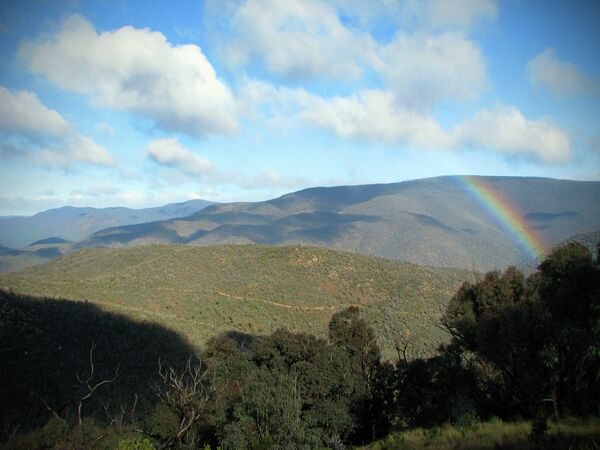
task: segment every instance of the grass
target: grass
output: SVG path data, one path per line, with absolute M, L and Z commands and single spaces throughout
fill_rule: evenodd
M 461 270 L 425 267 L 412 264 L 314 247 L 278 247 L 254 245 L 201 247 L 177 245 L 149 245 L 123 249 L 86 249 L 17 273 L 0 276 L 0 287 L 24 294 L 89 301 L 109 311 L 122 313 L 136 319 L 155 321 L 182 334 L 197 348 L 201 348 L 207 339 L 223 331 L 234 330 L 255 334 L 267 334 L 281 327 L 323 336 L 327 333 L 327 324 L 332 314 L 350 305 L 359 305 L 366 317 L 378 333 L 384 357 L 392 358 L 394 354 L 394 339 L 410 335 L 412 340 L 412 356 L 428 356 L 446 337 L 437 326 L 437 322 L 448 301 L 463 280 L 471 278 L 471 273 Z
M 384 439 L 356 450 L 395 450 L 432 449 L 444 450 L 507 449 L 574 449 L 585 450 L 600 449 L 600 417 L 586 419 L 568 419 L 555 423 L 550 423 L 545 435 L 533 437 L 531 430 L 531 422 L 504 422 L 496 418 L 489 421 L 475 424 L 465 429 L 460 429 L 448 424 L 438 428 L 426 429 L 419 428 L 391 434 Z

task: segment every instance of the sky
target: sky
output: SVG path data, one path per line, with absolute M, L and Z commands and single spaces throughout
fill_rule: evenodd
M 307 187 L 395 182 L 444 175 L 511 175 L 599 181 L 600 177 L 600 1 L 511 0 L 328 0 L 50 1 L 0 1 L 0 215 L 26 215 L 62 205 L 147 207 L 198 198 L 222 202 L 264 200 Z

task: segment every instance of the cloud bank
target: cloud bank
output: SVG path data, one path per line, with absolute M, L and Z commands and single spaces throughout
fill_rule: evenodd
M 95 103 L 148 118 L 165 132 L 181 132 L 194 137 L 234 133 L 245 119 L 287 124 L 324 130 L 342 139 L 374 142 L 420 149 L 454 151 L 464 149 L 495 151 L 509 156 L 526 155 L 551 164 L 571 158 L 571 143 L 565 131 L 547 119 L 530 119 L 513 105 L 480 110 L 449 129 L 441 125 L 433 111 L 443 102 L 475 102 L 489 87 L 485 56 L 469 34 L 480 21 L 495 19 L 499 10 L 494 0 L 429 0 L 400 3 L 378 0 L 371 9 L 362 7 L 354 0 L 290 0 L 284 4 L 275 0 L 234 0 L 214 3 L 227 18 L 221 56 L 237 70 L 255 70 L 269 75 L 255 79 L 245 74 L 231 87 L 222 80 L 197 45 L 172 45 L 162 33 L 128 26 L 98 33 L 86 18 L 76 15 L 67 19 L 57 32 L 22 45 L 19 55 L 32 72 L 42 76 L 63 89 L 86 94 Z M 557 59 L 552 49 L 545 50 L 528 64 L 532 84 L 557 90 L 574 91 L 594 84 L 572 66 Z M 179 168 L 184 173 L 219 178 L 211 162 L 190 151 L 172 138 L 154 140 L 148 147 L 147 156 L 161 165 Z M 388 14 L 401 24 L 386 40 L 377 39 L 372 32 L 372 21 Z M 351 92 L 341 95 L 285 85 L 334 80 Z M 81 136 L 66 140 L 66 153 L 74 153 L 76 148 L 87 148 L 87 154 L 100 156 L 101 152 L 89 138 Z M 43 123 L 50 130 L 64 126 L 58 118 L 48 116 Z M 50 164 L 61 155 L 45 150 L 40 155 Z M 363 86 L 378 79 L 373 88 Z

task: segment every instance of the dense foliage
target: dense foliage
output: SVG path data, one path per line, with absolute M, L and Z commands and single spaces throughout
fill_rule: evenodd
M 542 448 L 560 444 L 580 449 L 600 436 L 597 419 L 592 419 L 575 438 L 556 435 L 564 418 L 597 416 L 600 406 L 600 266 L 585 247 L 574 243 L 555 249 L 540 265 L 538 271 L 527 277 L 514 268 L 487 274 L 473 282 L 463 284 L 453 298 L 440 325 L 452 338 L 434 357 L 410 359 L 410 338 L 397 342 L 397 361 L 382 360 L 374 331 L 355 306 L 332 315 L 326 339 L 282 329 L 260 336 L 235 332 L 224 333 L 210 340 L 202 354 L 186 359 L 181 356 L 185 346 L 178 347 L 179 359 L 174 363 L 160 359 L 151 375 L 150 391 L 156 401 L 145 401 L 142 414 L 118 421 L 89 407 L 83 421 L 53 408 L 46 408 L 48 425 L 28 433 L 5 434 L 7 448 L 116 448 L 167 448 L 278 449 L 339 448 L 364 444 L 389 435 L 377 448 L 411 448 L 403 437 L 420 442 L 451 442 L 454 449 L 460 436 L 474 446 L 473 433 L 482 433 L 506 421 L 531 420 L 534 425 L 526 431 L 528 443 Z M 3 317 L 2 337 L 20 330 L 13 324 L 16 310 L 28 310 L 31 300 L 3 294 L 3 310 L 13 311 Z M 110 399 L 118 378 L 93 395 L 98 399 Z M 514 425 L 520 439 L 506 449 L 523 445 L 523 425 Z M 103 358 L 109 372 L 99 378 L 110 380 L 111 359 Z M 131 353 L 110 355 L 114 358 L 135 358 Z M 392 438 L 398 430 L 404 433 L 400 443 Z M 14 378 L 9 376 L 3 389 L 11 389 Z M 486 448 L 502 448 L 503 438 Z M 431 428 L 431 434 L 416 431 L 422 427 Z M 18 360 L 17 352 L 3 355 Z M 148 339 L 147 346 L 159 345 Z M 33 337 L 26 345 L 35 346 Z M 489 425 L 477 424 L 490 419 Z M 22 423 L 23 430 L 32 424 Z

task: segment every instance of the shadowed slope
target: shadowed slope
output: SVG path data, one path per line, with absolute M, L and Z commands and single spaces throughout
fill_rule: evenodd
M 101 420 L 107 418 L 100 402 L 107 402 L 111 411 L 116 414 L 121 405 L 133 406 L 134 396 L 138 394 L 138 411 L 147 411 L 156 400 L 150 391 L 149 381 L 157 378 L 159 355 L 166 364 L 180 364 L 193 354 L 193 349 L 180 335 L 157 324 L 133 320 L 125 315 L 109 312 L 96 305 L 85 302 L 32 297 L 0 291 L 0 381 L 0 421 L 2 433 L 11 431 L 19 425 L 20 431 L 45 424 L 50 415 L 43 401 L 64 417 L 75 414 L 74 405 L 86 391 L 77 380 L 77 374 L 84 379 L 90 374 L 90 350 L 93 345 L 94 382 L 113 378 L 118 367 L 118 376 L 115 381 L 100 388 L 84 405 L 83 415 L 92 415 Z

